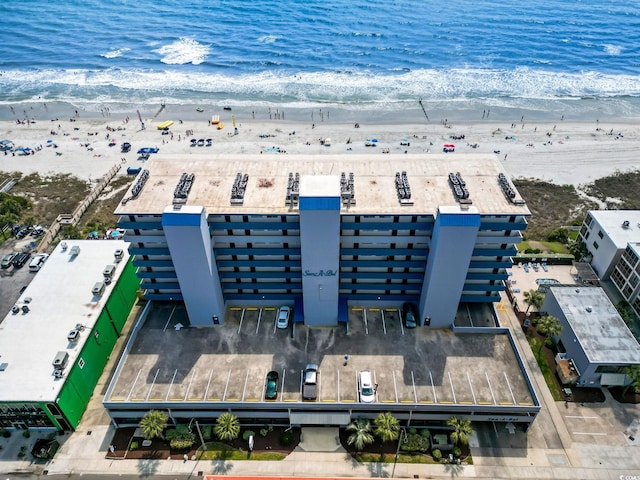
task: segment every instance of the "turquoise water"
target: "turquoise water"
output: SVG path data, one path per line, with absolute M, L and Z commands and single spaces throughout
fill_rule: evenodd
M 275 105 L 301 108 L 326 104 L 352 108 L 398 110 L 421 97 L 428 107 L 459 104 L 462 108 L 526 108 L 542 112 L 554 109 L 576 115 L 585 110 L 623 116 L 640 116 L 640 2 L 547 0 L 528 2 L 406 0 L 398 1 L 327 0 L 322 2 L 294 0 L 186 0 L 181 2 L 141 0 L 62 0 L 55 2 L 36 0 L 4 0 L 0 5 L 3 28 L 0 32 L 0 103 L 61 101 L 79 105 L 111 102 L 135 105 L 208 101 L 238 106 Z

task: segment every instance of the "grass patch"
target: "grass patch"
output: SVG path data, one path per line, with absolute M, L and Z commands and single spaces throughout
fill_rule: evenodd
M 543 251 L 542 256 L 544 253 L 565 254 L 569 253 L 567 246 L 565 244 L 558 242 L 552 242 L 529 240 L 525 240 L 517 244 L 517 248 L 520 253 L 524 253 L 528 249 L 539 249 Z
M 287 456 L 283 454 L 275 452 L 264 453 L 260 452 L 251 452 L 238 450 L 226 444 L 219 442 L 206 443 L 206 450 L 198 455 L 201 460 L 250 460 L 273 461 L 283 460 Z
M 542 352 L 539 358 L 538 353 L 540 346 L 540 340 L 534 336 L 527 335 L 527 339 L 541 371 L 554 400 L 561 401 L 564 399 L 555 379 L 555 374 L 552 369 L 548 364 Z
M 113 213 L 119 204 L 135 177 L 120 175 L 116 175 L 96 200 L 87 210 L 80 220 L 78 225 L 80 229 L 85 229 L 89 223 L 107 228 L 116 228 L 118 217 Z
M 598 179 L 585 187 L 587 193 L 607 203 L 607 208 L 612 209 L 640 209 L 640 171 L 632 171 L 634 172 L 617 173 L 611 176 Z

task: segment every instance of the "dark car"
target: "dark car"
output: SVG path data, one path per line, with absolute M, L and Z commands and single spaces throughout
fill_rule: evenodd
M 121 151 L 122 153 L 126 153 L 130 151 L 132 146 L 131 145 L 129 142 L 124 142 L 121 146 Z
M 274 371 L 270 371 L 266 376 L 265 399 L 273 400 L 276 399 L 278 391 L 278 386 L 279 376 L 278 372 Z
M 25 265 L 32 255 L 29 253 L 23 252 L 25 253 L 20 253 L 13 259 L 12 263 L 15 269 L 16 268 L 20 268 Z
M 402 308 L 403 312 L 404 324 L 406 328 L 415 328 L 417 325 L 418 314 L 418 310 L 415 304 L 410 302 L 404 303 Z

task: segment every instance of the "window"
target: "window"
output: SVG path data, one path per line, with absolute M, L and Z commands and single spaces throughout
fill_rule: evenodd
M 80 358 L 78 362 L 78 365 L 81 370 L 84 367 L 85 363 L 83 359 L 84 358 Z
M 597 250 L 599 248 L 599 244 L 595 241 L 593 243 L 593 247 Z
M 603 239 L 604 236 L 602 231 L 600 230 L 599 229 L 598 234 L 599 238 L 602 239 Z

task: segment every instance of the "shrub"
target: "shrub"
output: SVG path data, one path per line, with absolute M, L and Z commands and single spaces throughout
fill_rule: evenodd
M 411 435 L 413 435 L 417 434 L 417 429 L 413 427 L 412 427 L 408 429 L 408 433 Z
M 201 427 L 201 432 L 204 440 L 206 441 L 210 441 L 212 437 L 212 426 L 209 425 Z
M 268 427 L 267 427 L 269 432 L 273 432 L 273 425 L 268 425 Z
M 294 437 L 292 432 L 284 432 L 279 436 L 279 441 L 282 446 L 290 446 L 292 445 L 294 441 Z
M 400 443 L 400 448 L 402 451 L 413 452 L 428 452 L 430 445 L 430 439 L 416 433 L 414 434 L 409 433 L 407 436 L 407 442 Z
M 434 449 L 432 452 L 432 456 L 434 459 L 434 460 L 439 462 L 442 458 L 442 454 L 440 450 L 438 449 Z
M 251 430 L 245 430 L 242 436 L 243 440 L 248 441 L 251 436 L 254 436 L 255 438 L 255 432 Z
M 195 441 L 195 435 L 190 433 L 185 436 L 181 436 L 173 439 L 170 443 L 171 448 L 177 450 L 184 450 L 188 449 L 192 447 Z
M 453 449 L 453 453 L 454 457 L 460 457 L 461 453 L 461 449 L 457 446 L 456 445 Z
M 17 457 L 19 458 L 23 458 L 26 455 L 24 451 L 21 451 L 17 453 Z
M 430 430 L 425 428 L 420 430 L 420 434 L 422 437 L 430 439 Z
M 24 432 L 23 430 L 22 436 L 25 438 L 30 438 L 31 435 L 29 430 L 25 430 Z
M 544 342 L 546 347 L 551 348 L 554 346 L 554 342 L 552 338 L 551 337 L 547 337 Z
M 139 445 L 137 441 L 132 441 L 129 448 L 132 452 L 133 451 L 139 448 Z
M 267 428 L 264 428 L 260 429 L 260 434 L 262 437 L 266 437 L 267 436 L 269 432 Z
M 5 429 L 2 431 L 2 435 L 4 438 L 8 438 L 11 437 L 11 431 Z

